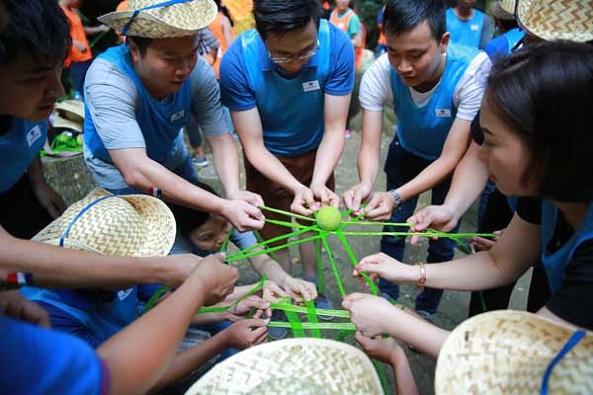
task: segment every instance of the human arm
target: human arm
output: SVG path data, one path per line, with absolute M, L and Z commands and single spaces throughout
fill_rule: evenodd
M 425 265 L 426 275 L 426 281 L 424 285 L 431 288 L 470 291 L 488 289 L 506 285 L 520 277 L 538 259 L 540 252 L 540 230 L 538 225 L 527 222 L 515 214 L 508 227 L 490 251 L 481 252 L 448 262 Z M 412 266 L 401 263 L 384 254 L 380 253 L 362 259 L 355 269 L 355 276 L 360 272 L 364 272 L 374 277 L 381 277 L 398 284 L 408 283 L 413 284 L 417 283 L 420 278 L 420 269 L 416 266 Z
M 267 339 L 267 321 L 260 319 L 250 319 L 234 323 L 233 325 L 225 329 L 211 338 L 195 346 L 181 352 L 176 355 L 168 369 L 158 382 L 151 390 L 151 392 L 157 391 L 158 389 L 171 384 L 187 375 L 227 349 L 232 348 L 242 350 L 261 343 Z
M 223 35 L 226 42 L 227 47 L 231 45 L 235 38 L 234 35 L 233 28 L 231 25 L 229 18 L 223 15 L 221 24 L 222 28 Z
M 396 387 L 396 393 L 404 395 L 414 395 L 419 394 L 408 360 L 404 351 L 393 338 L 370 338 L 359 333 L 355 335 L 356 341 L 360 344 L 368 355 L 372 358 L 390 364 L 394 371 Z
M 314 195 L 315 199 L 323 205 L 331 205 L 335 207 L 339 206 L 340 200 L 338 196 L 325 185 L 332 174 L 343 152 L 345 139 L 343 132 L 345 128 L 351 96 L 350 94 L 339 96 L 330 95 L 326 93 L 324 96 L 324 133 L 316 154 L 314 169 L 310 188 Z
M 102 24 L 97 26 L 91 27 L 86 26 L 84 27 L 84 31 L 86 35 L 95 35 L 100 33 L 109 31 L 111 29 L 107 26 Z
M 45 208 L 53 219 L 55 219 L 61 215 L 66 208 L 66 206 L 62 198 L 46 181 L 43 172 L 43 166 L 40 157 L 36 156 L 33 160 L 27 171 L 32 188 L 41 206 Z
M 49 314 L 39 305 L 25 298 L 17 289 L 13 291 L 4 291 L 0 292 L 0 315 L 9 317 L 21 321 L 25 321 L 46 328 L 50 328 L 51 324 Z
M 195 312 L 203 304 L 215 301 L 228 293 L 238 278 L 237 270 L 223 264 L 221 256 L 211 255 L 202 262 L 184 283 L 172 294 L 129 326 L 109 339 L 97 349 L 97 353 L 107 365 L 111 376 L 111 394 L 145 393 L 157 383 L 173 361 L 178 346 Z
M 178 287 L 188 276 L 199 262 L 200 258 L 193 255 L 179 255 L 167 257 L 141 258 L 112 257 L 59 247 L 27 240 L 18 239 L 12 236 L 0 227 L 0 278 L 5 279 L 9 273 L 21 272 L 26 273 L 32 273 L 34 285 L 41 287 L 84 288 L 124 289 L 136 284 L 162 283 L 172 287 Z

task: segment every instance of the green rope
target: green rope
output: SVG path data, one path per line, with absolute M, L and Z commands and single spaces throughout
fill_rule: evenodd
M 315 219 L 297 214 L 295 213 L 289 212 L 282 210 L 264 206 L 259 206 L 260 209 L 284 215 L 289 217 L 296 218 L 303 220 L 312 221 L 314 223 Z

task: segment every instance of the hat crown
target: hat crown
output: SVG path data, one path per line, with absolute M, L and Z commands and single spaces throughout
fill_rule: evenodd
M 587 42 L 593 40 L 593 1 L 589 0 L 518 0 L 516 11 L 519 24 L 527 31 L 536 36 L 547 41 L 560 40 L 567 40 L 577 42 Z

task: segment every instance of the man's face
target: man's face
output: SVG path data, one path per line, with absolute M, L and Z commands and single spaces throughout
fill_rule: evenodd
M 476 2 L 476 0 L 458 0 L 457 2 L 457 6 L 460 8 L 466 8 L 464 9 L 472 8 L 475 6 Z
M 280 63 L 276 62 L 277 66 L 289 74 L 293 75 L 299 72 L 312 56 L 312 52 L 317 50 L 317 27 L 312 19 L 304 28 L 288 32 L 283 35 L 270 34 L 264 41 L 271 59 L 287 60 Z
M 337 12 L 342 12 L 346 10 L 348 8 L 350 0 L 336 0 L 335 5 L 336 3 L 336 9 L 339 11 Z
M 196 65 L 197 61 L 198 35 L 194 35 L 177 38 L 156 39 L 151 42 L 144 55 L 141 55 L 137 46 L 130 39 L 130 48 L 135 70 L 144 85 L 154 98 L 161 99 L 180 90 L 184 81 L 191 73 Z
M 429 89 L 437 83 L 442 73 L 446 59 L 445 57 L 447 45 L 449 40 L 449 33 L 445 33 L 439 42 L 436 41 L 431 32 L 428 22 L 425 21 L 420 24 L 411 30 L 397 35 L 386 35 L 387 43 L 387 50 L 390 64 L 400 76 L 405 85 L 415 88 L 419 90 Z
M 50 115 L 57 99 L 65 94 L 60 78 L 62 69 L 62 63 L 55 65 L 48 62 L 44 64 L 43 60 L 37 61 L 29 55 L 21 54 L 11 63 L 0 67 L 0 85 L 2 89 L 0 96 L 0 115 L 14 116 L 31 121 L 42 121 Z

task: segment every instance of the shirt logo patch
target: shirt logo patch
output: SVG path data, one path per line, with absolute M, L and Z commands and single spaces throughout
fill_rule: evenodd
M 31 129 L 27 134 L 26 136 L 29 147 L 30 147 L 42 136 L 41 129 L 38 124 L 36 126 Z
M 313 81 L 309 81 L 303 82 L 303 90 L 304 92 L 308 92 L 313 91 L 321 89 L 320 88 L 319 82 L 316 80 L 311 80 Z
M 126 290 L 121 290 L 117 292 L 117 297 L 118 295 L 119 300 L 123 300 L 127 298 L 131 293 L 133 290 L 133 288 L 130 288 Z
M 181 111 L 176 113 L 175 113 L 171 116 L 170 121 L 173 122 L 174 122 L 183 118 L 184 118 L 185 114 L 184 110 Z
M 451 111 L 450 109 L 438 108 L 435 111 L 435 113 L 436 117 L 445 118 L 450 118 L 451 116 Z
M 473 31 L 478 31 L 479 29 L 479 25 L 477 24 L 472 24 L 471 26 L 470 24 L 470 29 Z

